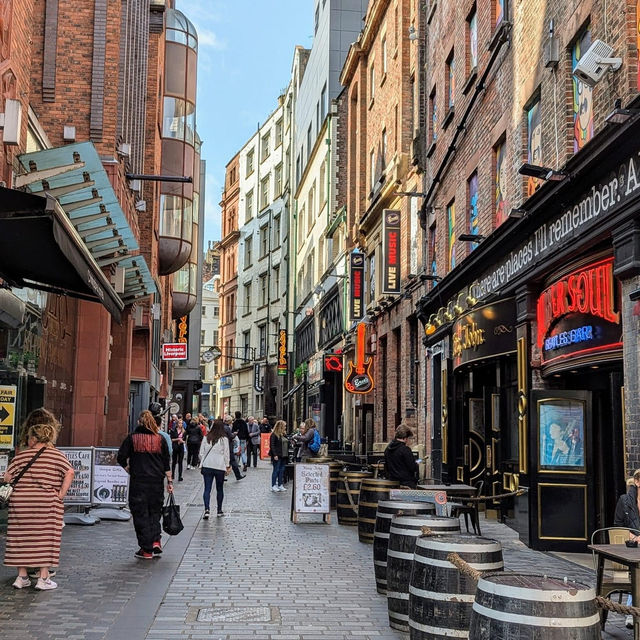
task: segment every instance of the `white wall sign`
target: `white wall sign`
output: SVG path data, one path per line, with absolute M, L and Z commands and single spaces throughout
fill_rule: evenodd
M 88 505 L 92 504 L 92 476 L 93 448 L 59 447 L 71 465 L 75 473 L 73 481 L 64 499 L 64 504 Z
M 93 504 L 100 504 L 123 505 L 128 503 L 129 475 L 117 462 L 117 448 L 94 448 L 93 478 Z
M 295 470 L 294 489 L 295 493 L 294 504 L 295 513 L 317 513 L 326 514 L 330 512 L 330 496 L 329 465 L 317 464 L 295 464 Z

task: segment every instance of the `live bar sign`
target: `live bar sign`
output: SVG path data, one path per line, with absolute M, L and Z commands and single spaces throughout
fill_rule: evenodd
M 396 210 L 385 209 L 383 213 L 383 280 L 382 293 L 387 294 L 398 294 L 401 292 L 400 273 L 400 233 L 401 212 Z
M 354 252 L 350 256 L 350 315 L 352 320 L 359 320 L 363 318 L 364 300 L 364 253 Z
M 278 358 L 277 375 L 282 376 L 286 376 L 288 371 L 287 340 L 287 333 L 285 329 L 279 330 L 278 345 Z
M 183 343 L 166 343 L 162 345 L 162 360 L 187 360 L 187 342 Z

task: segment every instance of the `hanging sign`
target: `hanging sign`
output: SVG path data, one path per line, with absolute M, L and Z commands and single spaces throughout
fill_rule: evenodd
M 253 381 L 254 390 L 258 393 L 262 393 L 263 391 L 261 372 L 261 366 L 259 362 L 254 365 L 254 383 Z
M 391 210 L 385 209 L 383 213 L 383 273 L 382 294 L 398 294 L 401 292 L 400 273 L 400 257 L 401 243 L 400 238 L 401 216 L 401 212 L 397 210 Z
M 94 504 L 126 505 L 128 501 L 129 483 L 129 475 L 117 462 L 118 448 L 95 448 L 93 466 L 93 500 Z
M 260 433 L 260 459 L 265 460 L 270 458 L 270 439 L 271 433 Z
M 359 320 L 363 318 L 364 314 L 364 254 L 359 252 L 352 252 L 350 256 L 350 315 L 352 320 Z
M 93 503 L 92 494 L 92 481 L 93 451 L 92 447 L 83 448 L 71 447 L 58 447 L 66 457 L 74 471 L 74 477 L 71 485 L 64 499 L 64 504 L 81 505 L 90 505 Z
M 342 373 L 343 369 L 343 362 L 341 354 L 331 353 L 325 353 L 324 356 L 324 372 L 326 373 L 330 372 L 335 373 Z
M 15 424 L 15 414 L 17 389 L 16 385 L 2 385 L 0 388 L 0 449 L 14 449 Z
M 345 382 L 345 388 L 348 392 L 356 394 L 365 394 L 370 392 L 374 387 L 374 381 L 371 373 L 372 359 L 370 358 L 365 359 L 365 345 L 366 325 L 363 323 L 359 323 L 357 329 L 356 356 L 356 362 L 350 361 L 348 373 Z
M 186 360 L 188 356 L 187 351 L 187 343 L 164 343 L 162 346 L 162 360 Z
M 287 331 L 284 329 L 280 329 L 278 337 L 278 356 L 277 375 L 282 376 L 286 376 L 288 372 L 287 338 Z

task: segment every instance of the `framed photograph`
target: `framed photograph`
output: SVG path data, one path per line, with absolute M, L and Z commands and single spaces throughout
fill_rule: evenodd
M 585 402 L 577 399 L 557 398 L 540 399 L 537 404 L 539 439 L 539 471 L 575 473 L 585 472 L 585 453 L 584 449 L 585 435 L 585 415 L 586 409 Z

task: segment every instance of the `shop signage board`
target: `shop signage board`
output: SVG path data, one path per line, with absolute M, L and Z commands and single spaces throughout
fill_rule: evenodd
M 578 268 L 557 279 L 542 292 L 537 301 L 537 344 L 541 351 L 543 365 L 560 363 L 581 356 L 595 355 L 622 348 L 619 303 L 619 289 L 613 273 L 613 258 L 609 257 Z
M 366 328 L 365 323 L 359 323 L 357 327 L 356 338 L 356 362 L 350 361 L 348 364 L 348 372 L 344 384 L 346 391 L 353 394 L 366 394 L 373 390 L 374 386 L 374 380 L 371 372 L 372 366 L 372 358 L 365 358 L 365 350 Z
M 516 339 L 516 314 L 515 301 L 512 297 L 492 304 L 475 308 L 459 317 L 453 325 L 453 360 L 454 368 L 479 360 L 515 352 L 517 348 Z
M 255 391 L 258 393 L 262 393 L 264 390 L 263 386 L 263 382 L 261 372 L 261 363 L 255 363 L 254 366 L 253 386 Z
M 286 376 L 288 372 L 288 363 L 287 340 L 287 331 L 284 329 L 280 329 L 278 336 L 278 353 L 277 376 Z
M 166 361 L 169 360 L 186 360 L 188 356 L 187 351 L 187 343 L 164 343 L 162 346 L 162 359 Z
M 352 320 L 361 320 L 364 316 L 364 268 L 365 258 L 363 253 L 359 252 L 352 252 L 350 255 L 350 316 Z
M 129 474 L 117 463 L 117 448 L 96 447 L 94 451 L 93 476 L 93 503 L 103 505 L 124 505 L 128 503 L 129 481 Z
M 400 232 L 401 220 L 401 212 L 398 210 L 384 209 L 383 214 L 383 267 L 382 290 L 382 294 L 397 294 L 401 293 L 401 275 L 400 270 L 401 248 Z
M 324 364 L 324 373 L 343 373 L 343 363 L 342 354 L 334 353 L 325 353 L 323 358 Z
M 6 471 L 8 467 L 9 462 L 9 458 L 8 454 L 1 454 L 0 457 L 0 478 L 3 476 Z
M 13 449 L 15 437 L 15 414 L 17 389 L 16 385 L 2 385 L 0 388 L 0 449 Z
M 292 498 L 291 520 L 297 524 L 297 514 L 304 513 L 323 514 L 324 522 L 330 522 L 330 469 L 328 464 L 312 464 L 296 463 L 294 467 L 294 484 Z
M 223 390 L 228 390 L 232 388 L 233 386 L 233 376 L 231 375 L 225 375 L 220 378 L 220 389 Z
M 271 433 L 260 433 L 260 459 L 263 460 L 270 459 L 270 439 Z
M 92 493 L 93 447 L 87 447 L 83 448 L 77 447 L 59 447 L 60 451 L 64 454 L 74 470 L 74 478 L 70 487 L 64 499 L 64 504 L 75 505 L 89 505 L 93 503 Z

